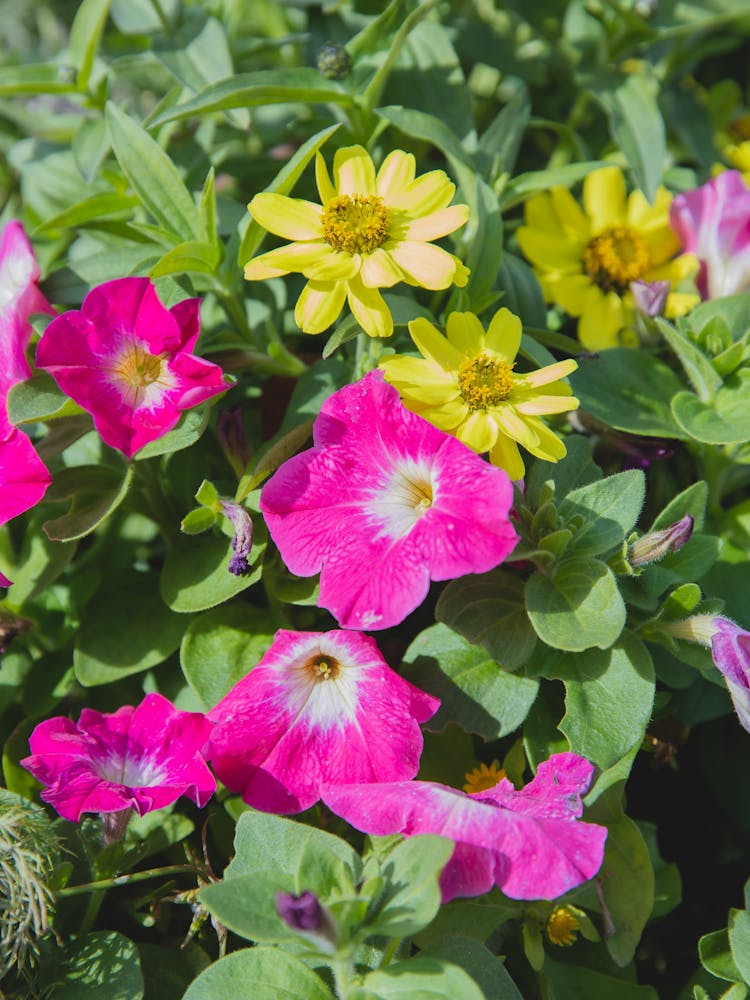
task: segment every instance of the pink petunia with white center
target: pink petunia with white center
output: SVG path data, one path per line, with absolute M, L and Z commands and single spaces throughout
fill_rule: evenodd
M 443 901 L 486 893 L 496 884 L 506 896 L 516 899 L 554 899 L 593 877 L 601 867 L 607 830 L 600 826 L 579 821 L 582 811 L 581 795 L 588 791 L 594 768 L 588 761 L 572 753 L 560 753 L 541 763 L 533 780 L 518 792 L 506 778 L 490 789 L 472 795 L 438 783 L 415 781 L 377 785 L 332 785 L 321 790 L 324 803 L 358 830 L 374 835 L 433 833 L 454 840 L 456 846 L 440 878 Z
M 382 372 L 371 372 L 359 382 L 336 391 L 324 404 L 313 428 L 314 447 L 284 462 L 263 488 L 260 508 L 286 566 L 299 577 L 321 573 L 319 605 L 328 609 L 345 629 L 383 629 L 399 623 L 425 599 L 431 580 L 439 581 L 490 570 L 502 562 L 514 548 L 518 538 L 508 519 L 513 489 L 505 472 L 488 464 L 465 445 L 402 406 L 397 390 L 383 380 Z
M 123 706 L 112 714 L 84 708 L 77 724 L 65 717 L 55 717 L 39 724 L 30 736 L 31 755 L 20 762 L 45 787 L 40 796 L 67 819 L 76 822 L 84 812 L 107 813 L 133 809 L 140 815 L 169 805 L 184 794 L 202 808 L 215 792 L 216 783 L 201 754 L 212 728 L 207 718 L 200 713 L 177 710 L 167 698 L 152 692 L 137 707 Z
M 281 629 L 264 657 L 208 714 L 214 725 L 207 754 L 219 779 L 252 806 L 265 811 L 286 814 L 305 810 L 318 801 L 323 784 L 409 780 L 417 773 L 424 740 L 419 725 L 433 716 L 441 702 L 400 677 L 385 662 L 372 638 L 353 632 L 302 633 Z
M 200 333 L 199 299 L 184 300 L 168 310 L 160 303 L 150 279 L 133 277 L 112 280 L 93 289 L 85 298 L 80 311 L 71 311 L 58 317 L 47 328 L 37 348 L 37 366 L 50 372 L 65 393 L 90 413 L 104 442 L 130 456 L 174 427 L 182 412 L 229 388 L 220 367 L 190 353 Z

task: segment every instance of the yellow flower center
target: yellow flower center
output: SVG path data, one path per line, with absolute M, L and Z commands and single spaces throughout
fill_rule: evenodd
M 322 217 L 322 233 L 326 242 L 336 250 L 354 254 L 371 253 L 382 245 L 388 237 L 388 227 L 389 213 L 381 198 L 377 196 L 347 195 L 341 195 L 332 199 L 326 204 Z
M 463 790 L 468 793 L 477 793 L 486 790 L 495 786 L 506 776 L 506 772 L 500 767 L 498 761 L 493 761 L 489 766 L 483 763 L 471 771 L 465 774 L 466 783 L 463 786 Z
M 309 658 L 303 666 L 302 669 L 312 680 L 317 681 L 335 680 L 341 672 L 341 664 L 333 657 L 318 654 Z
M 639 279 L 648 271 L 651 265 L 651 256 L 647 242 L 636 230 L 627 226 L 613 226 L 603 231 L 589 242 L 583 253 L 583 269 L 585 274 L 605 292 L 614 291 L 621 295 L 628 289 L 630 283 Z
M 145 388 L 158 380 L 161 374 L 164 356 L 150 354 L 140 343 L 132 342 L 124 349 L 111 366 L 110 371 L 117 381 L 135 389 Z
M 471 410 L 484 410 L 507 399 L 513 386 L 512 371 L 514 365 L 500 359 L 492 358 L 483 353 L 474 358 L 465 358 L 458 367 L 458 382 L 460 394 Z
M 570 946 L 575 942 L 580 925 L 578 918 L 568 907 L 562 906 L 554 909 L 547 920 L 546 928 L 547 936 L 552 943 L 559 946 Z

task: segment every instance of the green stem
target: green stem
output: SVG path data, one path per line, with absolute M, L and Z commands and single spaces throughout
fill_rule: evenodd
M 392 938 L 383 954 L 381 961 L 378 967 L 380 969 L 384 969 L 390 964 L 396 953 L 401 942 L 401 938 Z
M 345 1000 L 353 983 L 353 969 L 352 964 L 348 956 L 344 957 L 337 956 L 331 960 L 330 965 L 333 973 L 335 989 L 338 1000 Z
M 89 899 L 85 913 L 78 933 L 82 936 L 86 935 L 92 929 L 105 895 L 105 891 L 102 889 L 93 892 Z M 65 890 L 58 890 L 57 895 L 59 896 Z
M 164 31 L 168 35 L 173 34 L 174 29 L 162 6 L 160 0 L 151 0 L 151 4 L 160 21 Z
M 406 17 L 394 38 L 385 60 L 370 81 L 361 98 L 361 106 L 371 111 L 379 100 L 391 71 L 411 30 L 436 6 L 439 0 L 426 0 Z
M 91 903 L 99 896 L 103 897 L 105 890 L 112 888 L 136 883 L 158 877 L 195 872 L 195 865 L 173 865 L 116 876 L 111 878 L 59 889 L 55 893 L 56 897 L 61 898 L 79 895 L 89 892 L 93 894 L 92 899 L 89 903 L 89 909 L 93 908 Z M 94 911 L 94 917 L 101 903 L 99 898 Z

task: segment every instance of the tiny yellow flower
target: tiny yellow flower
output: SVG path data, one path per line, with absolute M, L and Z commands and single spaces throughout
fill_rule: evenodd
M 613 165 L 590 172 L 583 182 L 583 209 L 564 186 L 530 197 L 525 206 L 525 225 L 518 229 L 518 244 L 535 269 L 546 298 L 579 319 L 577 336 L 587 349 L 594 350 L 638 343 L 631 329 L 635 314 L 631 282 L 670 281 L 672 288 L 664 312 L 669 317 L 683 314 L 699 302 L 698 295 L 675 292 L 678 284 L 694 275 L 699 264 L 693 254 L 679 254 L 680 244 L 668 221 L 672 194 L 660 186 L 652 206 L 638 189 L 627 196 L 622 171 Z
M 427 320 L 420 318 L 409 323 L 409 332 L 423 358 L 398 355 L 384 359 L 380 364 L 387 380 L 397 388 L 406 407 L 457 438 L 479 453 L 488 452 L 491 463 L 502 467 L 514 481 L 524 476 L 524 465 L 517 444 L 538 457 L 554 462 L 566 455 L 565 445 L 539 417 L 577 409 L 578 402 L 562 379 L 577 368 L 576 360 L 568 359 L 531 372 L 514 372 L 515 360 L 520 344 L 522 331 L 520 319 L 504 307 L 493 317 L 486 333 L 479 319 L 472 313 L 451 313 L 447 319 L 446 338 Z
M 551 943 L 560 946 L 570 946 L 575 942 L 580 926 L 580 921 L 571 907 L 561 906 L 555 908 L 549 915 L 546 925 L 546 933 Z
M 746 140 L 736 144 L 731 144 L 726 146 L 722 151 L 724 159 L 729 163 L 731 167 L 738 170 L 742 173 L 745 183 L 750 185 L 750 140 Z
M 506 777 L 506 773 L 499 765 L 499 761 L 495 760 L 488 766 L 482 762 L 478 767 L 465 774 L 466 783 L 463 786 L 463 790 L 468 793 L 476 793 L 484 791 L 497 785 L 502 779 Z
M 393 334 L 393 318 L 379 290 L 401 282 L 434 290 L 466 285 L 469 272 L 457 257 L 430 243 L 466 224 L 469 212 L 467 205 L 450 205 L 456 188 L 441 169 L 416 177 L 415 156 L 398 150 L 389 153 L 377 173 L 371 157 L 362 146 L 338 149 L 333 159 L 333 181 L 319 152 L 316 159 L 316 180 L 322 204 L 271 193 L 258 193 L 247 207 L 256 221 L 273 234 L 292 241 L 289 245 L 265 253 L 247 263 L 244 276 L 250 280 L 260 280 L 300 271 L 308 280 L 295 307 L 295 320 L 304 332 L 313 334 L 325 331 L 339 316 L 345 300 L 364 331 L 375 338 Z

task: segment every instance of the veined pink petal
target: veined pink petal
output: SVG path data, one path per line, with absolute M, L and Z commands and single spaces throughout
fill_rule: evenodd
M 37 454 L 28 436 L 8 423 L 3 409 L 0 419 L 0 525 L 36 505 L 43 497 L 52 480 L 46 467 Z
M 333 782 L 363 782 L 413 777 L 418 769 L 423 740 L 418 724 L 433 716 L 440 702 L 406 682 L 385 664 L 372 638 L 348 632 L 304 633 L 280 630 L 260 663 L 227 694 L 209 714 L 215 726 L 210 738 L 209 755 L 219 779 L 255 808 L 287 814 L 307 809 L 319 799 L 321 785 Z

